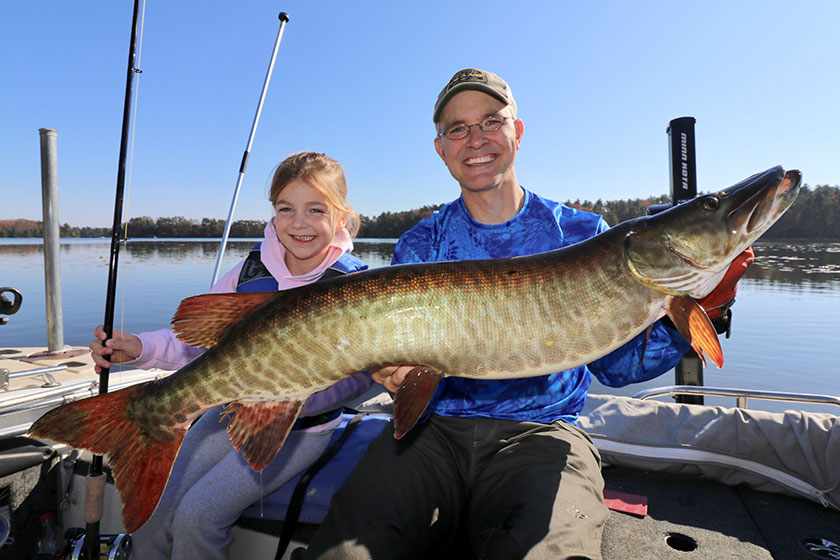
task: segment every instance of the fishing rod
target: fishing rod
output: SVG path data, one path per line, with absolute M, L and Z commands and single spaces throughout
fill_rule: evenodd
M 109 269 L 104 322 L 103 325 L 107 340 L 112 338 L 119 253 L 121 242 L 120 232 L 121 228 L 126 169 L 127 151 L 130 123 L 130 113 L 133 95 L 134 75 L 141 72 L 135 65 L 137 40 L 139 24 L 140 0 L 134 1 L 126 80 L 121 139 L 118 168 L 113 222 L 110 249 Z M 91 560 L 100 558 L 100 523 L 102 516 L 104 495 L 105 477 L 103 473 L 103 456 L 93 455 L 86 483 L 85 521 L 86 525 L 84 544 L 87 559 Z M 99 394 L 107 394 L 110 368 L 101 368 L 99 379 Z
M 286 24 L 289 20 L 289 16 L 284 12 L 280 12 L 278 17 L 281 22 L 279 28 L 266 75 L 246 146 L 241 162 L 238 175 L 229 211 L 220 245 L 210 286 L 212 287 L 217 282 L 224 254 L 232 223 L 232 219 L 244 176 L 247 163 L 265 98 L 271 78 L 279 47 Z

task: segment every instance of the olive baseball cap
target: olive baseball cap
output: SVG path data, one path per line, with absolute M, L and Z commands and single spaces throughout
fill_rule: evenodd
M 467 90 L 477 90 L 485 93 L 512 107 L 514 117 L 516 117 L 517 107 L 510 88 L 504 80 L 494 73 L 472 68 L 461 70 L 454 75 L 440 93 L 434 107 L 433 122 L 437 123 L 444 107 L 455 94 Z

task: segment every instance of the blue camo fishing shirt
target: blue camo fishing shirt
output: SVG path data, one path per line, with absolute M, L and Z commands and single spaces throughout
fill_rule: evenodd
M 588 365 L 544 376 L 509 380 L 481 380 L 453 377 L 442 379 L 430 404 L 430 412 L 439 415 L 465 417 L 481 416 L 544 423 L 560 420 L 575 424 L 591 382 L 590 371 L 605 385 L 617 387 L 654 378 L 674 367 L 689 346 L 680 334 L 657 321 L 648 341 L 643 361 L 639 360 L 644 347 L 644 333 L 608 355 Z M 392 264 L 513 257 L 552 250 L 582 241 L 609 228 L 602 216 L 572 208 L 543 198 L 524 189 L 524 206 L 514 218 L 504 224 L 490 225 L 477 222 L 469 214 L 461 198 L 449 203 L 402 235 L 394 249 Z

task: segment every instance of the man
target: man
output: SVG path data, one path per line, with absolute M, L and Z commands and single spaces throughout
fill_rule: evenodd
M 645 344 L 644 334 L 592 364 L 545 376 L 508 380 L 486 381 L 452 377 L 442 380 L 429 406 L 429 414 L 399 441 L 388 428 L 373 442 L 346 485 L 335 495 L 330 513 L 312 540 L 306 558 L 356 559 L 473 557 L 482 558 L 600 558 L 601 531 L 609 513 L 603 501 L 599 454 L 586 434 L 575 425 L 593 374 L 603 383 L 614 386 L 651 379 L 671 369 L 690 346 L 676 331 L 657 322 Z M 432 115 L 438 132 L 434 147 L 461 189 L 461 196 L 404 234 L 395 247 L 392 263 L 511 257 L 555 249 L 592 237 L 608 228 L 602 217 L 541 198 L 519 186 L 513 165 L 524 131 L 511 90 L 498 75 L 468 68 L 456 73 L 439 95 Z M 398 389 L 410 366 L 382 368 L 373 377 L 393 393 Z

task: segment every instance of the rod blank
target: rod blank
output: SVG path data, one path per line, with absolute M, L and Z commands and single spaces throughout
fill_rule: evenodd
M 210 284 L 211 288 L 218 280 L 224 253 L 229 236 L 234 213 L 251 149 L 260 117 L 266 94 L 268 89 L 277 55 L 286 23 L 289 21 L 289 16 L 284 12 L 280 12 L 279 16 L 280 24 L 264 82 L 253 121 L 245 150 L 243 154 L 237 179 L 222 238 L 216 260 L 213 275 Z

